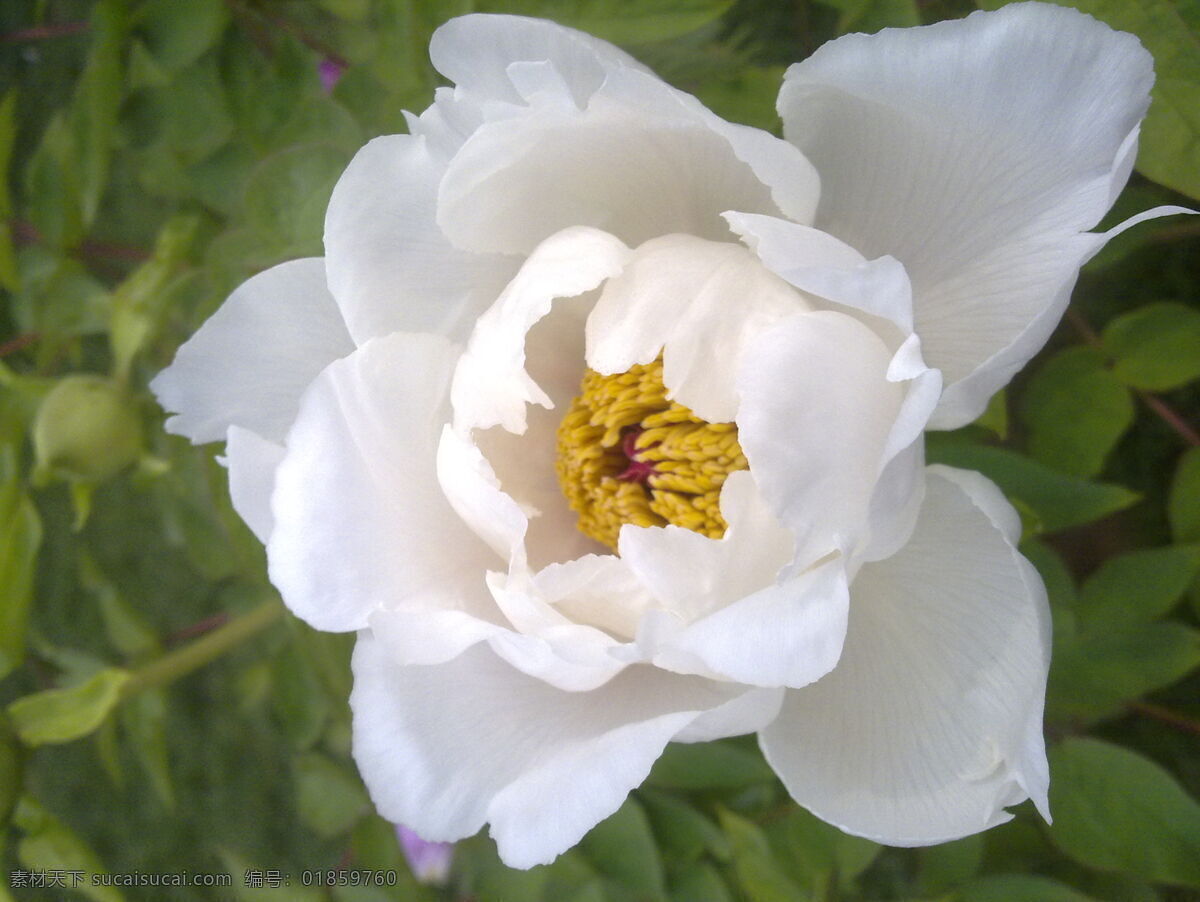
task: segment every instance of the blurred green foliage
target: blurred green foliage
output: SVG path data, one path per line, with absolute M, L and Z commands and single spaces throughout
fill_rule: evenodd
M 617 42 L 724 116 L 777 131 L 774 102 L 784 67 L 841 32 L 929 22 L 969 12 L 966 0 L 446 0 L 7 0 L 0 11 L 0 537 L 0 876 L 23 870 L 233 875 L 231 887 L 8 889 L 0 879 L 0 899 L 304 899 L 361 902 L 399 898 L 569 902 L 884 899 L 1149 902 L 1200 897 L 1200 393 L 1200 227 L 1185 219 L 1157 220 L 1122 235 L 1084 271 L 1069 316 L 1048 347 L 973 427 L 930 437 L 930 458 L 987 472 L 1019 506 L 1026 524 L 1025 551 L 1047 580 L 1056 627 L 1048 707 L 1054 824 L 1045 826 L 1026 803 L 1011 822 L 986 834 L 923 850 L 888 849 L 842 834 L 791 803 L 750 739 L 671 748 L 629 802 L 553 865 L 519 873 L 503 868 L 486 836 L 460 842 L 447 886 L 420 887 L 405 865 L 392 828 L 373 813 L 349 756 L 349 637 L 318 634 L 284 614 L 266 579 L 262 549 L 230 508 L 224 474 L 211 451 L 166 436 L 146 385 L 184 339 L 246 277 L 281 260 L 320 252 L 323 210 L 334 182 L 357 148 L 373 135 L 403 130 L 402 109 L 424 109 L 438 80 L 425 59 L 429 35 L 442 20 L 473 9 L 547 16 Z M 1156 57 L 1158 80 L 1133 183 L 1111 219 L 1158 204 L 1200 199 L 1200 4 L 1194 0 L 1077 0 L 1073 5 L 1139 36 Z M 302 887 L 301 874 L 340 868 L 396 872 L 396 887 Z M 344 71 L 330 92 L 321 85 L 322 61 Z M 262 889 L 245 885 L 245 874 L 266 875 Z

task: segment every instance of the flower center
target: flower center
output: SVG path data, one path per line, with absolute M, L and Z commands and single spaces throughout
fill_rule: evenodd
M 729 473 L 749 467 L 737 439 L 735 423 L 709 423 L 696 417 L 690 409 L 668 399 L 662 379 L 662 358 L 646 366 L 638 365 L 619 375 L 602 375 L 589 369 L 584 376 L 580 395 L 573 400 L 557 431 L 557 475 L 570 507 L 579 514 L 578 529 L 615 551 L 620 527 L 626 523 L 642 526 L 662 526 L 670 523 L 719 539 L 727 528 L 718 507 L 720 489 Z

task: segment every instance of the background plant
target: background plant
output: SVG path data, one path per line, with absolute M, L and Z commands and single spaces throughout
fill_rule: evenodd
M 0 875 L 0 899 L 268 899 L 687 900 L 925 899 L 1149 902 L 1200 898 L 1200 308 L 1200 224 L 1185 217 L 1154 221 L 1121 236 L 1085 268 L 1070 312 L 1051 343 L 975 425 L 929 438 L 931 459 L 984 471 L 1000 484 L 1025 517 L 1024 549 L 1049 584 L 1056 634 L 1048 703 L 1054 825 L 1044 825 L 1026 802 L 1011 823 L 983 835 L 923 850 L 894 850 L 845 836 L 793 805 L 749 739 L 671 748 L 627 805 L 553 865 L 519 873 L 502 868 L 485 836 L 459 843 L 448 883 L 422 887 L 406 867 L 391 826 L 374 815 L 349 757 L 349 637 L 316 633 L 286 614 L 266 579 L 262 548 L 233 512 L 213 453 L 166 435 L 145 383 L 242 279 L 281 260 L 320 253 L 323 209 L 339 172 L 369 136 L 405 130 L 401 110 L 425 108 L 437 82 L 425 55 L 430 32 L 448 17 L 477 9 L 545 16 L 616 42 L 725 117 L 778 131 L 773 106 L 783 68 L 843 32 L 925 23 L 971 11 L 962 0 L 477 0 L 7 0 L 0 8 L 0 514 Z M 1200 4 L 1195 0 L 1081 0 L 1073 5 L 1139 37 L 1156 57 L 1158 80 L 1134 179 L 1110 221 L 1164 202 L 1196 206 L 1200 193 Z M 21 873 L 230 873 L 231 888 L 28 888 Z M 302 873 L 339 868 L 395 870 L 398 887 L 302 887 Z

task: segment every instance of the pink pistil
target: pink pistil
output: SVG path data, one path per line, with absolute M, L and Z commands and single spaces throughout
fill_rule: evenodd
M 622 441 L 622 452 L 629 462 L 629 466 L 615 477 L 619 480 L 645 484 L 651 476 L 658 475 L 652 463 L 641 460 L 637 457 L 638 450 L 636 443 L 638 436 L 643 432 L 641 428 L 634 427 L 624 434 Z

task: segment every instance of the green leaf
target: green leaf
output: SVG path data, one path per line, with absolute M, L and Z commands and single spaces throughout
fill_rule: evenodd
M 349 831 L 368 810 L 369 803 L 360 781 L 324 755 L 316 753 L 308 753 L 300 756 L 295 762 L 296 774 L 297 812 L 304 823 L 321 837 L 333 837 Z
M 1045 582 L 1050 603 L 1053 609 L 1074 610 L 1077 596 L 1074 578 L 1057 552 L 1044 543 L 1035 539 L 1028 539 L 1021 544 L 1021 551 L 1034 565 Z
M 999 439 L 1004 440 L 1008 436 L 1009 423 L 1007 393 L 1006 389 L 1001 389 L 992 396 L 983 414 L 975 421 L 975 425 L 987 430 Z
M 68 742 L 89 734 L 101 724 L 120 700 L 122 688 L 131 676 L 126 670 L 106 667 L 84 682 L 70 687 L 40 691 L 16 700 L 9 705 L 7 710 L 16 731 L 23 742 L 33 746 L 45 744 Z
M 0 836 L 4 835 L 10 817 L 14 810 L 21 792 L 23 776 L 22 754 L 18 739 L 6 716 L 0 713 Z
M 318 887 L 306 887 L 302 885 L 296 875 L 287 874 L 274 867 L 263 867 L 233 850 L 220 849 L 218 855 L 227 874 L 238 875 L 232 882 L 232 895 L 222 898 L 234 898 L 243 902 L 329 902 L 326 893 Z
M 296 255 L 321 253 L 325 211 L 334 185 L 348 163 L 349 157 L 344 150 L 331 144 L 320 143 L 295 146 L 264 159 L 252 174 L 246 186 L 246 212 L 249 225 L 274 245 Z
M 1064 635 L 1057 637 L 1051 667 L 1047 701 L 1048 719 L 1059 722 L 1086 722 L 1119 713 L 1125 704 L 1155 690 L 1176 682 L 1200 664 L 1200 632 L 1178 623 L 1167 621 L 1129 626 L 1113 631 L 1094 632 L 1075 637 Z
M 12 206 L 9 189 L 11 155 L 16 135 L 15 111 L 17 94 L 15 89 L 9 89 L 0 103 L 0 287 L 10 292 L 16 292 L 18 285 L 16 262 L 9 219 L 12 213 Z
M 851 880 L 864 870 L 878 854 L 881 847 L 872 841 L 848 835 L 803 809 L 793 806 L 784 817 L 772 819 L 763 829 L 774 852 L 775 858 L 797 884 L 819 896 L 832 881 Z
M 707 851 L 720 860 L 728 859 L 729 851 L 727 840 L 718 827 L 704 814 L 685 801 L 667 793 L 645 788 L 638 793 L 644 804 L 652 826 L 665 855 L 673 862 L 692 863 Z
M 982 877 L 962 887 L 954 896 L 955 902 L 1092 902 L 1092 897 L 1061 883 L 1045 877 L 1021 874 L 1004 874 Z
M 175 810 L 175 794 L 170 771 L 166 739 L 166 691 L 159 686 L 136 693 L 120 709 L 120 721 L 136 756 L 146 774 L 155 793 L 167 810 Z
M 979 833 L 958 840 L 920 849 L 918 853 L 919 866 L 918 873 L 918 888 L 922 895 L 933 895 L 959 886 L 975 875 L 981 868 L 984 846 L 983 838 Z
M 675 902 L 735 902 L 735 898 L 715 868 L 707 862 L 701 862 L 685 869 L 679 877 L 671 883 L 671 899 Z
M 85 877 L 77 888 L 78 892 L 97 902 L 121 902 L 125 897 L 114 887 L 92 884 L 89 875 L 107 873 L 98 855 L 73 831 L 32 799 L 25 797 L 20 800 L 15 819 L 17 824 L 25 834 L 18 844 L 16 857 L 27 870 L 47 872 L 52 871 L 83 872 Z M 67 886 L 73 882 L 69 873 L 66 878 Z
M 1115 319 L 1106 326 L 1103 335 L 1105 349 L 1114 358 L 1113 375 L 1129 386 L 1150 391 L 1163 391 L 1176 388 L 1200 377 L 1200 311 L 1179 303 L 1160 302 L 1149 304 Z
M 670 743 L 652 769 L 647 781 L 648 785 L 666 789 L 690 790 L 705 789 L 734 789 L 775 780 L 775 775 L 759 754 L 746 750 L 727 742 L 712 742 L 692 744 Z
M 273 706 L 289 739 L 299 749 L 305 749 L 313 745 L 320 736 L 328 720 L 330 712 L 329 698 L 294 638 L 281 649 L 274 662 L 273 671 L 274 692 L 272 696 Z
M 1086 630 L 1117 630 L 1154 619 L 1166 613 L 1182 596 L 1200 569 L 1200 545 L 1181 545 L 1135 551 L 1106 560 L 1094 575 L 1084 584 L 1079 598 L 1077 611 L 1081 627 Z
M 166 122 L 166 140 L 180 162 L 187 166 L 207 159 L 223 147 L 234 136 L 233 122 L 225 96 L 225 89 L 215 63 L 207 58 L 181 72 L 164 92 L 168 106 Z
M 675 38 L 696 30 L 716 20 L 731 6 L 731 0 L 641 0 L 632 4 L 624 0 L 504 0 L 504 2 L 484 2 L 479 4 L 480 11 L 497 12 L 548 18 L 605 40 L 620 44 L 638 44 Z
M 1137 493 L 1118 485 L 1088 481 L 1057 472 L 1042 464 L 1007 449 L 971 444 L 955 438 L 937 439 L 934 434 L 929 437 L 929 457 L 932 462 L 981 471 L 995 482 L 1012 499 L 1019 500 L 1036 516 L 1042 531 L 1051 532 L 1091 522 L 1130 506 L 1141 498 Z
M 1049 829 L 1052 840 L 1067 854 L 1085 866 L 1128 873 L 1149 880 L 1200 888 L 1200 806 L 1158 765 L 1132 751 L 1092 739 L 1070 739 L 1051 752 L 1050 806 L 1055 818 Z
M 724 118 L 771 132 L 777 133 L 780 127 L 780 120 L 775 105 L 781 86 L 784 66 L 756 67 L 742 67 L 716 78 L 706 79 L 696 87 L 696 96 L 709 108 Z
M 178 71 L 193 63 L 206 51 L 214 46 L 229 20 L 227 4 L 221 0 L 189 0 L 181 3 L 176 0 L 148 0 L 143 6 L 140 21 L 146 44 L 156 61 L 169 71 Z
M 1077 347 L 1056 354 L 1040 367 L 1028 384 L 1022 397 L 1022 416 L 1030 431 L 1028 447 L 1033 457 L 1053 468 L 1077 476 L 1092 476 L 1100 472 L 1109 453 L 1133 422 L 1135 409 L 1129 392 L 1106 367 L 1105 356 L 1093 348 Z
M 28 199 L 28 216 L 46 243 L 55 248 L 71 247 L 80 240 L 85 230 L 81 209 L 81 177 L 78 151 L 67 114 L 60 109 L 49 121 L 39 144 L 25 170 L 25 194 Z
M 1167 506 L 1167 514 L 1173 536 L 1176 542 L 1193 542 L 1200 541 L 1200 447 L 1188 449 L 1179 460 L 1171 486 Z
M 524 871 L 505 867 L 498 858 L 494 842 L 481 835 L 457 843 L 455 853 L 455 868 L 464 883 L 463 890 L 481 900 L 538 900 L 543 898 L 543 893 L 553 870 L 559 869 L 567 855 L 562 856 L 551 866 L 537 866 Z
M 24 658 L 25 638 L 32 595 L 36 558 L 42 539 L 41 523 L 33 503 L 21 489 L 18 456 L 15 448 L 7 443 L 0 443 L 0 678 L 6 676 L 21 664 Z
M 629 893 L 640 899 L 666 900 L 665 881 L 661 858 L 646 814 L 635 798 L 629 797 L 617 812 L 602 821 L 587 834 L 581 843 L 581 849 L 599 873 L 618 883 Z
M 723 808 L 718 811 L 721 826 L 729 838 L 735 871 L 739 884 L 749 898 L 757 902 L 796 902 L 813 898 L 810 894 L 800 889 L 780 867 L 773 855 L 766 836 L 755 824 Z
M 79 261 L 37 246 L 30 246 L 19 251 L 20 288 L 11 309 L 22 331 L 34 332 L 59 341 L 42 342 L 54 348 L 61 347 L 61 338 L 103 332 L 107 320 L 109 305 L 109 292 L 86 269 Z
M 170 218 L 161 228 L 152 257 L 132 272 L 113 292 L 110 325 L 110 339 L 114 360 L 114 371 L 120 379 L 127 375 L 134 357 L 156 331 L 172 297 L 168 287 L 185 261 L 200 225 L 196 216 L 181 215 Z
M 110 162 L 115 145 L 117 117 L 122 97 L 123 69 L 122 58 L 128 18 L 127 5 L 121 0 L 99 0 L 92 9 L 91 30 L 93 41 L 86 68 L 78 83 L 75 105 L 76 146 L 79 154 L 82 220 L 85 227 L 91 225 L 99 209 L 100 202 L 107 187 Z
M 919 9 L 916 0 L 822 0 L 822 3 L 835 9 L 840 13 L 836 27 L 838 35 L 853 32 L 873 33 L 887 27 L 909 27 L 922 24 Z

